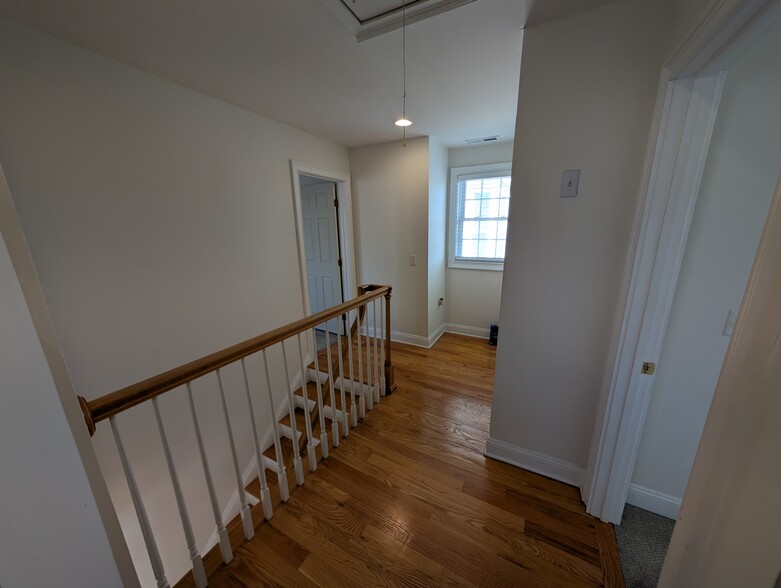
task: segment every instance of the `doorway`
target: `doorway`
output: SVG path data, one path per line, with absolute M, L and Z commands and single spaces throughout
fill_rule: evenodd
M 655 585 L 692 468 L 742 300 L 781 169 L 781 107 L 776 97 L 781 94 L 781 28 L 766 33 L 751 50 L 730 66 L 724 86 L 674 294 L 667 330 L 662 344 L 621 525 L 616 530 L 620 554 L 629 554 L 629 562 L 643 561 L 644 566 L 627 566 L 627 584 Z M 652 551 L 657 557 L 639 558 Z
M 308 285 L 310 308 L 311 313 L 317 313 L 344 302 L 340 229 L 337 216 L 338 204 L 335 182 L 301 174 L 299 180 L 301 188 L 302 216 L 306 270 Z M 336 334 L 339 320 L 333 319 L 327 323 L 327 329 L 332 333 Z
M 291 177 L 295 220 L 298 242 L 299 266 L 301 278 L 303 311 L 307 316 L 330 308 L 357 295 L 350 181 L 349 174 L 291 160 Z M 338 319 L 332 319 L 327 326 L 327 331 L 334 334 L 340 331 L 344 334 L 344 325 L 340 325 Z M 325 344 L 325 328 L 316 333 L 319 347 Z
M 662 347 L 667 331 L 682 262 L 690 233 L 692 217 L 725 84 L 725 72 L 764 38 L 781 12 L 781 0 L 752 3 L 721 2 L 721 12 L 704 16 L 707 25 L 699 28 L 666 66 L 660 87 L 651 143 L 646 161 L 640 207 L 632 238 L 632 257 L 627 267 L 615 339 L 615 353 L 608 366 L 606 392 L 600 407 L 583 493 L 588 512 L 606 521 L 619 524 L 628 493 L 655 378 L 655 367 L 663 368 Z M 732 149 L 731 160 L 741 161 L 745 148 Z M 729 307 L 719 320 L 718 331 L 724 330 Z M 707 301 L 713 293 L 706 290 L 699 298 Z M 659 492 L 653 499 L 666 499 Z M 723 231 L 727 233 L 731 230 L 728 223 Z

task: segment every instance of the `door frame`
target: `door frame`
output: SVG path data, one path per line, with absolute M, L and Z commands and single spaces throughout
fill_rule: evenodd
M 346 301 L 357 295 L 357 288 L 351 190 L 350 177 L 349 173 L 339 171 L 304 163 L 291 159 L 290 164 L 294 214 L 296 230 L 303 310 L 305 316 L 312 314 L 309 293 L 306 260 L 306 251 L 304 238 L 300 178 L 301 174 L 321 179 L 335 183 L 336 194 L 339 204 L 337 211 L 337 222 L 341 245 L 342 271 L 343 281 L 343 296 Z
M 604 391 L 598 411 L 582 493 L 588 512 L 607 522 L 620 523 L 630 484 L 655 376 L 643 372 L 643 362 L 658 362 L 665 335 L 694 208 L 715 122 L 727 68 L 752 47 L 766 29 L 774 24 L 781 13 L 781 0 L 717 0 L 710 5 L 662 71 L 625 270 L 617 311 L 609 360 L 605 370 Z

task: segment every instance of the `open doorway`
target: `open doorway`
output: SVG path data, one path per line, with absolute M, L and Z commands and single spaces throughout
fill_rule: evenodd
M 299 179 L 301 186 L 302 215 L 309 295 L 311 312 L 316 313 L 331 307 L 344 301 L 340 230 L 337 216 L 338 204 L 335 182 L 300 174 Z
M 728 70 L 672 304 L 668 326 L 663 342 L 633 473 L 622 523 L 639 524 L 638 530 L 651 527 L 649 512 L 666 517 L 670 534 L 684 494 L 731 337 L 781 170 L 781 105 L 777 98 L 781 93 L 781 26 L 767 33 Z M 616 532 L 619 542 L 624 531 L 619 527 Z M 663 559 L 666 545 L 658 545 Z M 665 522 L 657 519 L 659 529 Z
M 291 161 L 291 176 L 293 187 L 293 198 L 298 241 L 299 262 L 301 275 L 303 310 L 306 315 L 323 311 L 356 296 L 354 253 L 349 174 Z M 327 329 L 330 334 L 345 333 L 345 327 L 336 318 L 327 323 Z M 324 348 L 326 340 L 326 328 L 316 331 L 318 348 Z
M 696 75 L 689 87 L 712 88 L 708 111 L 701 111 L 702 120 L 712 119 L 712 136 L 703 125 L 702 140 L 705 150 L 694 154 L 703 159 L 701 182 L 692 184 L 691 201 L 679 209 L 678 250 L 669 252 L 682 258 L 679 269 L 653 259 L 653 271 L 668 275 L 642 293 L 651 300 L 669 298 L 669 307 L 649 304 L 641 309 L 649 319 L 633 342 L 626 337 L 622 343 L 635 376 L 626 386 L 630 406 L 616 422 L 615 450 L 603 451 L 611 445 L 609 427 L 603 427 L 596 469 L 586 495 L 600 499 L 591 512 L 616 523 L 615 512 L 625 511 L 616 532 L 624 569 L 640 575 L 626 578 L 628 585 L 656 585 L 673 525 L 687 487 L 711 405 L 744 294 L 781 169 L 781 108 L 776 98 L 781 92 L 781 28 L 776 20 L 775 26 L 756 31 L 729 64 L 708 75 Z M 663 252 L 673 240 L 669 232 L 658 248 Z M 629 559 L 622 549 L 622 539 L 631 546 Z M 653 367 L 646 373 L 636 362 L 648 362 Z M 599 466 L 605 458 L 612 462 L 607 468 Z M 684 222 L 688 208 L 692 224 Z
M 332 307 L 344 301 L 340 229 L 337 216 L 338 204 L 335 182 L 302 174 L 298 177 L 301 188 L 302 216 L 306 272 L 308 284 L 310 311 L 316 313 Z M 327 329 L 335 335 L 338 328 L 338 319 L 333 319 L 327 323 Z M 326 346 L 324 334 L 319 334 L 318 339 L 318 348 Z

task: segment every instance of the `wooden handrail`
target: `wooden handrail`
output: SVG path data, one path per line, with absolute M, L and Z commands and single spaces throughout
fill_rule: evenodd
M 392 287 L 384 285 L 365 285 L 360 287 L 361 295 L 331 308 L 309 316 L 232 346 L 90 401 L 81 396 L 78 398 L 90 435 L 94 434 L 97 423 L 218 369 L 305 331 L 383 296 L 389 301 Z

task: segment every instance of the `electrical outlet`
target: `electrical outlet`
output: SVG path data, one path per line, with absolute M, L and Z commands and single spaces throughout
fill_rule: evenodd
M 444 302 L 444 298 L 442 297 L 441 296 L 438 300 L 438 304 L 437 306 L 438 308 L 442 306 L 443 306 Z

